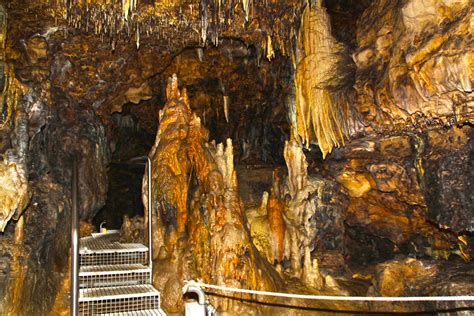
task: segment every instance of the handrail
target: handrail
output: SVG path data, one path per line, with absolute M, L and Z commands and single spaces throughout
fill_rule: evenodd
M 151 160 L 149 156 L 147 156 L 147 160 L 148 182 L 148 240 L 149 254 L 148 258 L 150 270 L 150 284 L 152 284 L 153 280 L 152 259 L 153 259 L 152 254 L 152 164 Z
M 152 264 L 153 266 L 152 259 L 153 259 L 152 252 L 153 254 L 152 247 L 152 162 L 150 156 L 137 156 L 139 157 L 134 157 L 128 160 L 127 163 L 134 164 L 140 164 L 146 158 L 147 175 L 148 183 L 148 204 L 147 202 L 148 210 L 148 215 L 147 213 L 148 219 L 148 264 L 151 271 L 149 281 L 151 285 L 153 280 L 152 277 Z
M 78 205 L 78 171 L 77 160 L 76 156 L 73 160 L 72 171 L 71 191 L 72 195 L 72 203 L 71 226 L 71 286 L 70 291 L 71 295 L 70 310 L 70 315 L 74 316 L 78 315 L 78 297 L 79 293 L 78 278 L 79 262 L 78 258 L 79 246 L 79 228 Z

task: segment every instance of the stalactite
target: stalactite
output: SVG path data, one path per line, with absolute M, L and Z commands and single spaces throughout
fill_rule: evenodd
M 250 5 L 249 7 L 250 0 L 242 0 L 242 3 L 243 9 L 245 13 L 245 21 L 248 22 L 249 18 Z
M 344 62 L 341 58 L 343 47 L 331 36 L 331 27 L 328 15 L 320 2 L 314 6 L 305 8 L 300 33 L 301 46 L 304 56 L 301 60 L 297 59 L 295 80 L 296 92 L 296 101 L 294 113 L 296 113 L 296 122 L 295 131 L 307 146 L 313 142 L 317 142 L 323 154 L 323 159 L 335 147 L 343 145 L 348 132 L 347 127 L 347 121 L 351 120 L 344 97 L 334 92 L 334 86 L 344 85 L 344 74 L 338 73 L 339 65 Z
M 200 0 L 200 7 L 201 23 L 201 27 L 200 32 L 201 30 L 201 36 L 202 44 L 205 45 L 206 43 L 207 36 L 208 22 L 208 5 L 207 0 Z
M 139 27 L 137 24 L 136 33 L 136 46 L 137 50 L 139 49 L 140 45 L 140 34 Z
M 267 35 L 266 48 L 266 57 L 269 61 L 270 60 L 275 57 L 275 53 L 273 49 L 272 39 L 270 35 Z
M 229 96 L 225 95 L 224 94 L 223 98 L 224 115 L 225 115 L 226 122 L 229 123 Z
M 19 245 L 23 243 L 24 235 L 24 216 L 20 216 L 20 217 L 15 226 L 14 240 L 15 244 Z

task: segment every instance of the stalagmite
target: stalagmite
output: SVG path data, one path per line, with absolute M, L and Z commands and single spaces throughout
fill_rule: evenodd
M 299 144 L 295 141 L 286 141 L 285 144 L 284 155 L 288 170 L 288 184 L 290 193 L 293 198 L 296 198 L 297 194 L 305 187 L 307 179 L 307 164 L 305 156 L 303 150 Z
M 277 197 L 275 192 L 272 192 L 268 201 L 267 210 L 267 214 L 269 225 L 272 231 L 275 246 L 274 248 L 275 258 L 280 262 L 283 260 L 285 236 L 286 232 L 286 227 L 283 216 L 284 212 L 284 205 L 282 201 Z
M 303 276 L 306 283 L 317 289 L 321 289 L 324 283 L 324 279 L 319 270 L 318 263 L 317 259 L 311 259 L 311 255 L 308 245 L 304 249 L 304 253 Z
M 161 260 L 170 260 L 177 255 L 182 247 L 190 247 L 185 251 L 193 251 L 195 263 L 188 266 L 185 262 L 177 261 L 174 265 L 179 265 L 190 274 L 211 282 L 227 284 L 236 286 L 242 283 L 253 288 L 271 289 L 275 288 L 269 268 L 257 252 L 244 228 L 245 222 L 242 206 L 237 189 L 237 177 L 234 167 L 232 139 L 226 139 L 226 145 L 207 143 L 208 132 L 202 126 L 199 119 L 191 112 L 185 91 L 179 92 L 177 78 L 174 74 L 166 88 L 168 100 L 164 108 L 155 144 L 152 150 L 154 195 L 157 202 L 155 206 L 160 217 L 154 224 L 156 233 L 155 247 L 160 250 L 164 244 L 170 257 Z M 186 198 L 189 194 L 191 177 L 198 183 L 198 187 L 193 188 L 194 196 L 187 207 Z M 163 288 L 164 294 L 173 295 L 167 288 Z M 173 303 L 176 309 L 176 300 Z M 163 287 L 164 283 L 157 286 Z

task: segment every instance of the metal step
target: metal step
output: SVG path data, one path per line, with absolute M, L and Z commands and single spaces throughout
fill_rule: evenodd
M 79 315 L 94 315 L 145 310 L 160 310 L 160 293 L 151 285 L 145 284 L 143 285 L 124 286 L 112 287 L 107 287 L 84 289 L 80 289 L 79 302 Z
M 136 285 L 149 283 L 151 271 L 149 267 L 142 264 L 128 264 L 126 265 L 99 265 L 81 266 L 79 274 L 79 284 L 80 288 L 110 287 L 115 286 Z
M 114 313 L 106 314 L 101 314 L 97 316 L 166 316 L 166 314 L 161 308 L 159 309 L 150 310 L 146 310 L 127 312 Z
M 80 254 L 101 253 L 127 252 L 133 252 L 148 251 L 148 247 L 138 243 L 120 243 L 117 241 L 112 242 L 108 242 L 100 238 L 101 239 L 96 238 L 92 238 L 92 239 L 83 243 L 81 242 L 79 252 Z
M 105 233 L 87 237 L 81 238 L 79 251 L 80 259 L 80 266 L 99 265 L 135 264 L 147 264 L 147 257 L 148 247 L 138 243 L 128 243 L 124 244 L 119 242 L 119 233 Z

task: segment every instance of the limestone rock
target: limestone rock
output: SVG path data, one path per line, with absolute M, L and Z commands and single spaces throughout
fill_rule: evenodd
M 356 73 L 357 107 L 365 126 L 370 126 L 375 130 L 385 130 L 423 128 L 431 126 L 449 126 L 455 123 L 461 124 L 473 121 L 473 97 L 472 92 L 473 71 L 473 54 L 472 23 L 473 7 L 471 1 L 443 1 L 431 0 L 399 2 L 380 0 L 374 2 L 363 14 L 358 23 L 357 37 L 358 49 L 353 56 L 357 69 Z
M 0 232 L 3 232 L 8 222 L 16 211 L 20 211 L 24 209 L 29 201 L 28 182 L 24 170 L 14 162 L 3 161 L 0 165 Z

